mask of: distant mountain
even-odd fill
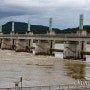
[[[40,25],[31,25],[31,31],[35,34],[46,34],[49,29],[49,27]],[[15,27],[15,32],[18,33],[22,34],[26,33],[26,32],[28,28],[28,24],[26,23],[19,22],[15,22],[14,26],[15,25],[14,29]],[[77,29],[78,31],[78,26],[77,28],[69,28],[62,30],[61,30],[57,28],[53,28],[53,29],[57,34],[64,33],[76,33]],[[8,33],[8,35],[11,31],[12,27],[12,22],[9,22],[5,24],[2,26],[2,32],[6,34]],[[88,33],[90,33],[90,25],[86,25],[85,24],[84,29],[87,30]]]
[[[23,34],[26,33],[26,32],[28,28],[28,24],[26,23],[19,22],[15,22],[14,24],[14,28],[15,32]],[[31,32],[32,30],[34,34],[46,34],[49,29],[49,27],[40,25],[31,25]],[[5,24],[2,26],[2,32],[5,33],[10,33],[12,29],[12,22],[9,22]],[[53,28],[53,30],[57,33],[58,33],[62,30],[56,29],[58,28]]]

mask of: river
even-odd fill
[[[37,86],[50,85],[70,84],[73,84],[75,80],[81,79],[86,80],[90,80],[90,56],[86,56],[86,61],[82,61],[76,60],[78,61],[72,60],[63,60],[63,54],[61,53],[56,52],[55,55],[55,57],[51,56],[36,56],[30,53],[22,52],[17,52],[9,50],[0,50],[0,88],[5,87],[3,88],[10,87],[14,87],[16,81],[20,81],[20,77],[22,77],[23,83],[23,87]],[[64,49],[63,44],[56,44],[54,47]],[[87,50],[90,50],[90,46],[88,44],[87,46]]]

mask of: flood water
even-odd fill
[[[81,79],[86,80],[90,80],[90,56],[86,56],[86,61],[65,60],[61,59],[63,58],[63,54],[61,53],[55,53],[55,57],[49,56],[36,56],[32,54],[24,52],[18,52],[7,50],[0,50],[0,88],[13,87],[15,86],[15,82],[20,80],[20,77],[22,77],[23,81],[23,87],[37,86],[50,85],[70,84],[73,84],[75,80]],[[63,44],[56,44],[55,48],[59,48],[63,49]],[[87,45],[87,49],[89,52],[90,48],[90,45]]]

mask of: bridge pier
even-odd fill
[[[2,49],[7,49],[11,50],[11,39],[2,39],[1,48]]]
[[[48,50],[49,52],[49,42],[46,40],[37,40],[35,50],[35,55],[48,55],[49,54]]]
[[[64,44],[64,49],[63,58],[66,59],[81,59],[85,60],[86,59],[85,55],[81,54],[81,51],[85,51],[86,49],[85,50],[86,42],[82,41],[65,41]]]
[[[82,54],[81,51],[86,51],[86,42],[84,41],[80,41],[76,40],[78,41],[65,41],[64,46],[65,50],[64,48],[64,53],[63,58],[68,59],[81,59],[85,60],[86,59],[85,55]],[[80,15],[79,26],[79,30],[77,30],[77,35],[80,36],[86,36],[87,34],[86,30],[83,30],[83,15]]]
[[[2,32],[2,25],[0,25],[0,35],[4,34]],[[0,39],[0,49],[1,47],[2,39]]]
[[[35,55],[54,55],[54,54],[50,49],[50,48],[54,48],[55,46],[55,44],[53,40],[38,40],[36,43],[35,51]]]
[[[86,59],[85,55],[82,54],[81,51],[86,51],[86,42],[84,41],[80,41],[76,40],[78,41],[65,41],[64,46],[64,51],[63,58],[68,59],[81,59],[85,60]],[[86,36],[87,34],[86,30],[83,29],[83,15],[80,15],[79,26],[79,30],[77,30],[77,35],[80,36]]]
[[[55,48],[55,41],[53,40],[38,40],[36,44],[35,53],[37,55],[54,55],[54,51],[53,53],[51,49],[54,48]],[[50,18],[49,21],[49,32],[48,30],[47,35],[55,35],[55,33],[52,29],[52,18]]]
[[[15,50],[16,46],[16,40],[15,39],[11,39],[11,50]],[[13,31],[9,34],[11,35],[15,35],[15,32]]]
[[[30,47],[33,47],[33,39],[28,39],[30,40],[26,40],[26,51],[29,52],[33,52],[32,48]],[[29,31],[25,34],[29,35],[33,35],[33,32]]]
[[[33,45],[33,39],[27,39],[29,40],[25,39],[19,39],[17,40],[16,41],[16,51],[18,52],[19,51],[32,52],[31,46],[32,48]],[[28,19],[28,28],[26,34],[27,35],[33,35],[33,32],[31,32],[30,27],[30,23]]]
[[[21,52],[22,51],[26,52],[26,40],[24,39],[17,39],[16,42],[16,46],[15,51],[17,52]]]

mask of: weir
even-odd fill
[[[22,51],[29,52],[33,52],[33,49],[35,49],[35,55],[54,55],[54,52],[63,52],[63,58],[66,59],[80,59],[84,60],[86,59],[85,55],[88,54],[90,54],[89,52],[86,52],[86,45],[87,41],[90,41],[90,36],[88,36],[86,30],[83,29],[83,15],[80,15],[79,26],[79,30],[77,30],[77,33],[72,35],[71,34],[67,35],[62,35],[62,34],[60,35],[55,33],[52,29],[52,18],[49,19],[49,31],[45,34],[33,34],[33,32],[31,32],[30,27],[30,23],[28,20],[28,28],[26,33],[21,35],[22,34],[15,34],[14,27],[14,22],[12,22],[12,30],[10,34],[8,35],[3,34],[2,31],[2,25],[0,28],[0,43],[1,49],[10,49],[14,50],[18,52]],[[58,40],[63,40],[64,42],[64,50],[60,49],[55,49],[55,41]],[[34,48],[33,45],[33,40],[37,41],[36,42],[36,46]]]

